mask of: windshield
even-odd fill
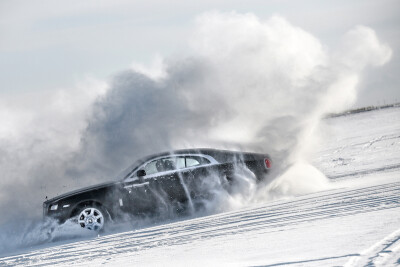
[[[128,167],[122,171],[116,176],[116,180],[124,180],[126,178],[138,168],[143,162],[143,160],[137,160]]]

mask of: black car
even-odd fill
[[[251,173],[257,181],[262,180],[270,168],[271,162],[269,156],[264,154],[208,149],[188,149],[162,153],[147,157],[132,164],[116,181],[102,184],[78,190],[58,196],[43,203],[43,209],[44,217],[56,218],[61,224],[70,218],[76,218],[77,222],[81,227],[97,231],[101,230],[106,223],[130,215],[151,214],[164,205],[168,205],[179,211],[185,209],[186,204],[201,203],[196,201],[210,196],[204,188],[204,180],[208,177],[213,177],[228,190],[230,185],[234,182],[236,175],[241,172]]]

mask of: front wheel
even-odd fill
[[[105,224],[105,219],[106,213],[99,207],[85,207],[79,212],[78,219],[78,224],[83,228],[85,228],[90,230],[99,231],[103,229]]]

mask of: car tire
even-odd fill
[[[98,205],[87,205],[78,210],[77,215],[77,222],[81,227],[86,229],[95,231],[97,232],[104,231],[104,229],[109,220],[108,219],[109,215],[107,211],[102,207]]]

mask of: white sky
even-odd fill
[[[328,47],[334,45],[345,32],[359,24],[370,27],[375,30],[379,38],[393,49],[392,60],[384,66],[367,72],[361,84],[361,94],[356,106],[400,102],[399,74],[400,58],[398,54],[400,50],[400,0],[345,0],[325,1],[305,0],[299,1],[281,0],[259,1],[255,0],[241,1],[208,0],[195,2],[174,0],[170,1],[150,0],[145,1],[109,0],[86,1],[76,0],[63,1],[45,0],[0,0],[0,96],[6,94],[19,94],[73,87],[88,76],[101,80],[107,80],[114,74],[129,68],[133,62],[148,64],[158,55],[166,57],[187,52],[187,39],[193,28],[194,20],[197,15],[210,10],[246,12],[253,13],[262,19],[267,19],[274,14],[279,14],[288,19],[291,23],[308,31],[318,38]]]

